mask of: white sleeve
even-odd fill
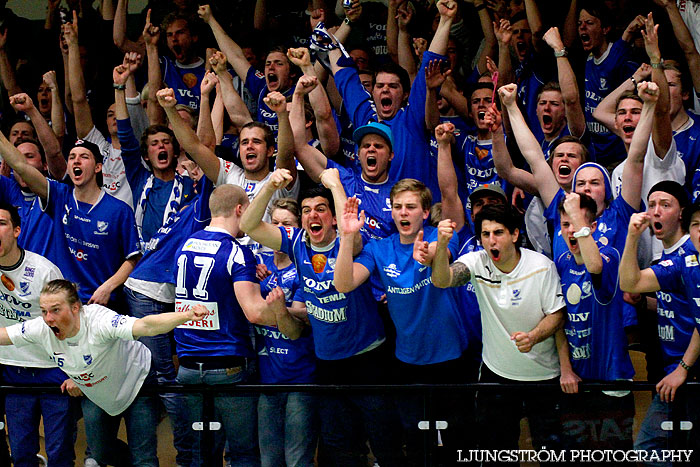
[[[99,147],[101,152],[104,154],[108,153],[111,145],[106,139],[102,133],[94,126],[93,126],[89,133],[85,136],[84,140],[91,142],[95,144]]]
[[[120,314],[101,305],[91,304],[83,308],[92,307],[89,311],[84,311],[87,315],[86,317],[89,321],[89,325],[94,332],[94,336],[98,341],[107,342],[116,339],[131,340],[135,340],[133,333],[133,326],[137,318]]]
[[[548,269],[542,276],[542,283],[540,288],[541,294],[542,311],[546,314],[551,314],[565,307],[565,303],[561,287],[561,283],[559,275],[553,262],[548,261],[549,265]]]
[[[241,168],[234,163],[218,157],[219,161],[219,173],[215,185],[218,186],[224,184],[231,184],[240,186],[240,180],[242,180],[244,172]]]
[[[44,333],[49,333],[50,331],[42,318],[35,318],[30,320],[15,324],[6,328],[9,337],[15,347],[22,347],[31,344],[40,344],[43,342],[48,341],[49,337],[48,334],[44,335]]]

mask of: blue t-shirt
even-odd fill
[[[235,297],[234,284],[239,281],[257,283],[255,258],[248,248],[243,247],[227,232],[221,229],[208,227],[190,236],[176,254],[177,278],[175,291],[176,297],[175,311],[184,311],[198,304],[206,306],[210,314],[202,321],[184,324],[174,329],[178,357],[200,357],[227,356],[254,357],[254,351],[250,331],[250,325]]]
[[[685,187],[692,196],[694,202],[700,194],[700,117],[690,112],[688,123],[678,130],[674,132],[673,137],[676,144],[677,152],[678,156],[683,160],[686,168],[686,174]]]
[[[200,185],[200,193],[194,197],[194,200],[180,211],[169,218],[165,225],[161,226],[144,247],[144,256],[136,265],[130,277],[135,279],[152,282],[174,284],[176,268],[173,260],[183,243],[193,234],[203,229],[209,224],[211,216],[209,208],[209,198],[213,189],[213,183],[203,176]]]
[[[141,227],[142,242],[147,243],[163,224],[164,214],[172,195],[176,210],[189,203],[194,193],[193,182],[189,177],[180,178],[182,182],[182,192],[177,203],[177,196],[173,191],[175,180],[164,181],[154,176],[152,185],[146,192],[144,212]],[[117,120],[118,135],[121,146],[121,153],[128,181],[132,191],[134,206],[138,205],[146,188],[147,181],[152,175],[151,170],[144,165],[139,142],[136,138],[129,119]]]
[[[425,126],[425,105],[426,97],[425,68],[430,60],[447,60],[444,56],[427,51],[423,55],[421,66],[411,87],[408,104],[400,109],[392,119],[383,121],[392,128],[394,158],[391,163],[389,178],[393,180],[412,178],[422,181],[432,191],[434,203],[439,201],[439,190],[436,173],[432,169],[429,162],[430,155],[429,136]],[[334,76],[336,84],[355,129],[378,120],[376,108],[371,96],[362,85],[354,67],[340,69]]]
[[[692,310],[694,306],[684,290],[676,286],[672,290],[662,286],[661,290],[656,292],[658,332],[665,373],[669,374],[675,369],[686,351],[696,325]],[[681,244],[673,251],[664,250],[660,262],[651,267],[660,284],[668,266],[672,266],[675,260],[683,261],[686,256],[698,254],[687,234]]]
[[[602,273],[594,275],[590,274],[584,264],[577,264],[573,255],[568,251],[557,257],[556,266],[560,276],[567,307],[567,319],[563,327],[569,344],[570,357],[574,372],[585,380],[609,381],[633,378],[634,372],[627,348],[627,339],[623,324],[622,307],[623,302],[622,293],[619,288],[618,275],[620,257],[618,251],[613,248],[602,246],[600,250],[603,266]]]
[[[466,323],[466,327],[469,332],[469,339],[470,345],[475,344],[480,347],[482,339],[482,333],[481,316],[478,301],[473,283],[470,280],[468,283],[457,288],[458,296],[458,304],[461,313]],[[460,248],[456,258],[458,258],[465,254],[484,249],[477,240],[474,233],[469,219],[457,234]],[[481,352],[479,351],[477,356],[480,360]],[[476,351],[477,348],[472,347]]]
[[[185,65],[179,64],[166,56],[159,57],[163,79],[163,81],[166,85],[174,90],[176,99],[178,104],[183,104],[195,110],[199,110],[200,100],[200,84],[206,72],[204,60],[200,59],[192,65]]]
[[[368,243],[355,261],[368,269],[371,273],[378,272],[386,290],[389,311],[396,328],[396,357],[406,363],[420,365],[438,363],[459,358],[468,346],[466,323],[460,314],[457,304],[458,297],[457,290],[452,288],[440,289],[434,286],[431,279],[432,269],[413,260],[413,243],[403,245],[400,241],[400,235],[397,233],[388,238]],[[429,242],[437,239],[437,229],[427,225],[424,231],[424,240]],[[458,241],[455,235],[448,245],[453,258],[457,255]]]
[[[318,358],[325,360],[338,360],[353,356],[385,338],[383,325],[369,284],[365,283],[353,291],[346,294],[338,292],[333,285],[334,268],[340,241],[338,237],[326,247],[316,248],[307,243],[305,230],[289,227],[280,227],[282,241],[280,250],[291,258],[297,269],[301,284],[301,295],[305,302],[309,319],[311,323],[316,354]]]
[[[392,210],[391,206],[390,195],[394,182],[389,179],[382,183],[371,183],[364,180],[361,173],[341,166],[328,158],[326,168],[338,168],[341,182],[348,197],[356,196],[360,202],[359,209],[364,210],[366,217],[365,224],[361,230],[361,234],[365,242],[371,239],[380,239],[385,238],[397,231],[396,227],[391,214]]]
[[[267,86],[264,74],[251,66],[248,70],[245,82],[245,86],[251,93],[257,101],[257,116],[256,120],[263,123],[269,127],[273,134],[276,142],[279,128],[277,114],[266,105],[263,100],[270,92]],[[282,93],[286,97],[292,96],[294,89],[294,85]]]
[[[689,310],[692,314],[695,321],[695,325],[700,331],[700,270],[697,253],[693,252],[687,252],[684,256],[675,256],[657,264],[652,267],[660,286],[660,290],[668,293],[672,292],[680,294],[685,293],[690,305]]]
[[[14,178],[0,176],[0,200],[13,206],[17,207],[21,222],[21,231],[18,240],[18,245],[23,248],[55,261],[49,247],[53,229],[53,221],[42,210],[40,204],[36,202],[37,196],[32,192],[23,192]]]
[[[256,349],[258,356],[261,382],[265,384],[302,384],[313,383],[316,366],[312,333],[310,328],[305,327],[300,337],[293,341],[283,334],[275,327],[256,325]],[[280,270],[275,266],[273,255],[266,254],[261,256],[262,261],[267,267],[271,274],[261,282],[261,293],[265,298],[274,288],[279,287],[284,291],[287,306],[291,306],[294,300],[304,301],[299,292],[300,286],[296,268],[293,263]]]
[[[115,274],[125,260],[139,253],[139,242],[132,209],[124,202],[102,191],[97,202],[91,205],[76,200],[73,188],[49,179],[47,200],[41,203],[53,222],[53,233],[50,259],[58,265],[65,278],[80,285],[79,294],[81,300],[86,303],[98,287]],[[115,293],[111,292],[110,300],[115,300]]]
[[[596,121],[593,117],[594,110],[603,99],[636,71],[639,65],[631,60],[631,45],[624,40],[620,39],[610,45],[600,58],[596,59],[592,54],[588,57],[585,67],[585,87],[584,112],[588,128],[590,132],[596,160],[604,165],[614,162],[623,160],[627,155],[622,140],[611,132],[602,124]]]
[[[467,135],[462,146],[462,157],[464,157],[464,171],[466,182],[466,196],[462,198],[467,201],[466,210],[469,211],[471,207],[467,196],[472,193],[478,186],[486,184],[498,184],[505,190],[505,182],[497,175],[492,153],[492,140],[478,140],[475,135]]]
[[[531,51],[524,61],[518,64],[515,70],[516,81],[518,85],[518,102],[533,134],[539,140],[544,136],[537,115],[537,111],[538,95],[543,85],[553,79],[553,70],[556,70],[556,65],[552,60],[550,54],[541,54]]]

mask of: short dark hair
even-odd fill
[[[239,138],[244,129],[255,128],[259,128],[263,130],[264,134],[264,139],[266,144],[268,148],[271,147],[275,147],[275,141],[274,136],[270,128],[265,124],[261,122],[257,121],[251,121],[242,126],[239,133]]]
[[[164,34],[169,26],[178,20],[183,20],[186,22],[191,35],[197,35],[197,31],[195,31],[195,19],[191,16],[176,12],[171,12],[164,17],[161,23],[160,27],[160,31]]]
[[[552,91],[556,91],[560,93],[561,93],[561,88],[559,83],[555,81],[550,81],[546,83],[545,83],[539,91],[537,95],[537,100],[538,102],[541,97],[541,95],[545,92]]]
[[[17,207],[9,203],[0,200],[0,210],[4,210],[9,212],[10,216],[11,223],[13,228],[21,227],[21,218],[18,211]]]
[[[630,99],[634,100],[643,104],[643,101],[641,97],[636,93],[636,88],[635,91],[626,91],[618,97],[615,107],[615,111],[617,111],[620,105],[620,104],[623,100]]]
[[[493,91],[494,87],[493,83],[485,82],[475,82],[469,89],[469,93],[467,97],[470,102],[471,98],[474,92],[478,91],[476,90],[487,89]]]
[[[377,76],[380,73],[394,74],[398,77],[404,93],[409,93],[411,85],[410,82],[410,78],[406,70],[391,60],[378,66],[374,74],[374,80],[376,84]]]
[[[474,222],[476,237],[481,238],[482,225],[483,221],[487,220],[499,223],[505,226],[508,231],[513,234],[515,230],[520,228],[521,224],[521,216],[511,205],[505,204],[489,204],[485,206],[476,214]]]
[[[586,146],[579,138],[572,135],[566,135],[556,139],[552,144],[549,150],[549,163],[551,167],[551,165],[555,149],[560,145],[566,143],[575,143],[579,145],[582,149],[582,163],[588,162],[590,155],[588,148]]]
[[[593,198],[588,195],[584,193],[579,193],[580,200],[579,207],[586,212],[585,216],[587,221],[591,224],[595,221],[597,212],[597,204]],[[558,210],[561,215],[566,213],[564,206],[565,198],[562,198],[558,206]]]
[[[682,213],[681,220],[682,228],[684,232],[689,232],[689,228],[692,215],[696,212],[700,211],[700,198],[688,206],[684,208]]]
[[[592,16],[600,20],[602,27],[606,27],[610,25],[611,12],[607,9],[602,1],[598,0],[584,0],[578,4],[576,15],[577,20],[582,10],[584,10]]]
[[[35,139],[31,138],[24,139],[20,138],[14,143],[15,147],[17,147],[22,144],[26,143],[30,143],[36,146],[40,155],[42,163],[46,164],[46,157],[44,149],[40,142]]]
[[[162,132],[168,134],[171,139],[173,145],[174,153],[174,164],[178,163],[177,162],[177,158],[180,152],[180,146],[178,141],[175,136],[174,132],[166,126],[161,124],[153,124],[146,128],[143,133],[140,140],[140,149],[143,156],[147,155],[148,141],[148,137]]]
[[[300,193],[299,200],[300,207],[305,199],[313,198],[318,197],[322,197],[327,199],[331,213],[335,216],[336,215],[334,201],[332,193],[329,189],[321,186],[314,186],[304,190]]]

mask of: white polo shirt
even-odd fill
[[[483,360],[490,370],[502,377],[519,381],[537,381],[555,378],[561,374],[554,335],[537,344],[527,353],[521,353],[510,338],[513,333],[518,331],[527,332],[533,329],[545,316],[565,307],[559,276],[553,262],[540,253],[521,248],[521,257],[516,267],[508,275],[496,268],[485,249],[460,256],[456,261],[465,264],[471,272],[471,281],[474,286],[481,312],[483,349],[482,354]]]

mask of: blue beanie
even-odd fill
[[[609,173],[604,167],[597,163],[593,162],[587,162],[578,167],[574,174],[572,182],[572,188],[574,192],[575,190],[578,173],[583,169],[589,167],[593,167],[599,170],[603,175],[605,187],[605,200],[607,204],[612,200],[613,196],[612,188]]]

